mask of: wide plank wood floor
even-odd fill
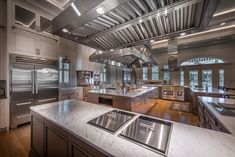
[[[14,129],[8,132],[0,132],[0,157],[28,157],[28,152],[30,148],[30,124],[26,125],[23,125],[16,129]],[[191,113],[182,112],[173,110],[169,110],[169,107],[172,101],[168,101],[159,99],[155,101],[157,102],[156,103],[147,114],[148,115],[178,122],[197,126],[198,122],[198,117],[194,115]]]
[[[191,113],[179,111],[174,110],[170,110],[169,108],[172,102],[167,100],[158,99],[157,98],[156,103],[146,114],[151,116],[158,117],[160,118],[169,120],[182,123],[191,125],[196,126],[198,126],[198,116]],[[182,103],[184,103],[183,101]],[[186,101],[185,103],[187,103]]]
[[[26,124],[26,125],[21,126],[8,132],[0,132],[0,157],[28,157],[28,153],[30,148],[30,124]]]

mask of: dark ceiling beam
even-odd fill
[[[207,3],[207,5],[203,5],[207,7],[206,8],[205,7],[203,11],[204,13],[202,15],[202,19],[200,24],[199,31],[202,31],[208,27],[212,19],[215,12],[219,5],[221,0],[208,0],[203,3]]]

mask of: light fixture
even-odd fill
[[[153,41],[155,40],[150,40],[151,43],[155,42]]]
[[[103,6],[99,6],[96,8],[96,12],[99,14],[104,14],[105,12],[105,8]]]
[[[168,42],[168,40],[166,39],[164,40],[155,41],[153,44],[164,43],[164,42]]]
[[[231,26],[227,26],[218,28],[212,29],[205,31],[192,34],[189,34],[184,36],[178,37],[179,39],[187,37],[189,37],[197,35],[205,34],[206,33],[218,31],[226,29],[233,28],[235,27],[235,25],[229,25]]]
[[[142,23],[142,19],[139,19],[139,23]]]
[[[110,51],[114,51],[114,49],[110,49]]]
[[[186,35],[186,33],[184,32],[179,35],[182,36]]]
[[[219,24],[222,26],[226,24],[226,23],[227,22],[223,22]]]
[[[213,17],[214,17],[226,14],[228,13],[235,12],[235,8],[228,10],[218,13],[214,14]]]
[[[165,15],[167,15],[167,9],[165,9],[164,12]]]
[[[81,16],[81,14],[77,8],[74,3],[71,3],[71,6],[75,12],[78,16]]]
[[[69,32],[68,29],[64,28],[62,30],[64,33],[68,33]]]

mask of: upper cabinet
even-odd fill
[[[58,57],[58,50],[59,44],[58,46],[58,41],[52,38],[49,38],[45,37],[21,30],[13,30],[12,33],[12,53],[17,54],[32,56],[37,57],[48,58],[53,59],[57,59]]]
[[[5,27],[6,25],[6,0],[0,0],[0,27]]]
[[[21,29],[30,31],[44,34],[45,35],[50,35],[52,30],[52,21],[38,13],[34,10],[27,8],[18,4],[14,4],[13,7],[13,23],[12,21],[13,26]]]

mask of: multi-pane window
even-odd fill
[[[224,86],[224,69],[219,69],[219,86]]]
[[[148,80],[148,71],[147,67],[144,67],[143,70],[143,80]]]
[[[158,66],[154,66],[153,68],[152,66],[152,80],[159,80],[159,67]]]
[[[165,71],[164,70],[163,76],[163,80],[168,81],[170,81],[170,71],[167,71],[167,69],[169,69],[168,65],[164,65],[164,67],[163,67]]]
[[[189,71],[189,82],[190,86],[198,86],[198,71]]]
[[[101,82],[106,82],[107,78],[107,66],[104,65],[103,68],[103,70],[101,74]]]
[[[180,71],[180,85],[183,86],[184,86],[184,71]]]
[[[131,71],[128,70],[127,72],[125,69],[124,73],[123,78],[124,76],[123,80],[124,78],[124,82],[127,82],[131,80]]]
[[[212,87],[212,70],[202,70],[202,85],[205,89],[206,85],[208,87]]]
[[[69,63],[67,63],[63,62],[63,57],[59,57],[59,82],[62,83],[69,83],[69,71],[70,67]]]

